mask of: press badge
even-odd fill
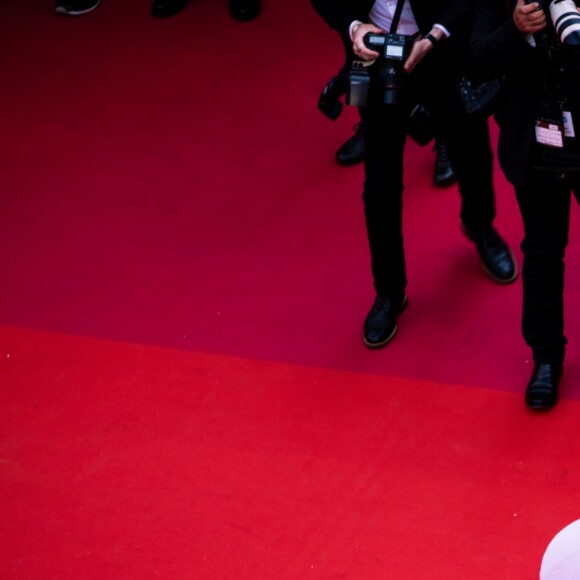
[[[541,119],[536,119],[535,134],[537,143],[550,147],[563,148],[564,144],[563,138],[564,136],[564,127],[563,123],[558,123]]]
[[[543,102],[541,105],[540,114],[537,116],[535,124],[535,134],[536,142],[549,147],[560,148],[564,148],[564,116],[561,108],[558,103],[550,102]]]

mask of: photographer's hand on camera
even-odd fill
[[[513,13],[513,19],[515,24],[519,31],[525,35],[538,33],[545,28],[547,23],[547,18],[545,13],[537,2],[527,4],[525,0],[518,0],[518,1]]]
[[[355,54],[359,59],[367,61],[372,61],[376,59],[380,56],[379,53],[371,50],[365,45],[364,40],[365,35],[369,33],[375,33],[382,34],[383,30],[372,24],[361,23],[355,25],[352,32],[353,50]]]
[[[441,30],[434,27],[430,33],[422,37],[417,38],[414,43],[410,54],[404,64],[404,68],[405,72],[410,73],[428,53],[432,51],[443,38],[444,36]]]

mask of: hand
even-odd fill
[[[547,23],[546,15],[540,7],[539,3],[535,2],[531,4],[525,4],[525,0],[518,0],[517,4],[514,10],[513,17],[514,22],[519,31],[525,35],[534,34],[544,29]]]
[[[368,49],[364,43],[364,36],[370,32],[380,34],[384,32],[379,28],[371,24],[365,24],[363,23],[355,29],[353,36],[353,50],[356,56],[361,59],[367,61],[371,61],[376,59],[380,56],[379,53]]]
[[[432,42],[428,39],[422,38],[417,38],[414,43],[409,56],[406,60],[403,67],[406,73],[410,73],[419,63],[434,47]]]

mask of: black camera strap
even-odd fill
[[[391,34],[395,34],[400,20],[404,4],[404,0],[398,0],[396,8],[391,25],[390,32]]]

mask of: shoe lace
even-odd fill
[[[477,242],[483,249],[499,250],[504,248],[505,244],[495,229],[491,228],[488,232],[479,235],[477,241]]]
[[[373,305],[373,310],[376,312],[387,311],[392,308],[393,301],[390,296],[385,296],[377,295],[375,301]]]

